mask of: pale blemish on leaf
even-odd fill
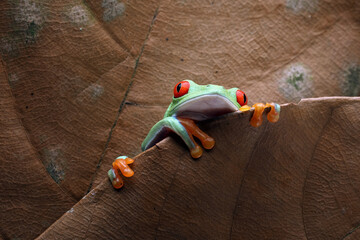
[[[103,20],[106,21],[110,21],[123,14],[125,10],[125,4],[116,0],[103,0],[102,5],[102,6],[104,9],[103,16]]]
[[[39,26],[41,26],[45,21],[42,4],[41,1],[29,0],[20,0],[16,2],[16,9],[14,19],[15,17],[15,21],[19,23],[23,23],[27,25],[31,23],[33,23]]]
[[[92,84],[89,88],[91,96],[94,99],[96,99],[101,96],[104,92],[104,87],[98,84]]]
[[[12,25],[13,31],[8,36],[15,41],[14,47],[18,48],[22,48],[21,43],[22,42],[26,44],[34,42],[39,33],[40,30],[45,22],[44,5],[44,1],[36,0],[13,0],[15,1],[10,1],[13,7],[11,12],[13,16],[14,21]],[[18,45],[20,44],[20,47]]]
[[[307,12],[311,13],[316,11],[318,6],[318,0],[286,0],[286,7],[291,10],[295,13]]]
[[[299,88],[300,83],[304,81],[304,74],[303,72],[299,72],[297,71],[295,72],[286,79],[287,83],[288,83],[295,87],[296,90],[300,90],[300,86]]]
[[[66,163],[65,159],[64,154],[61,149],[57,148],[49,149],[45,148],[41,153],[43,158],[43,162],[46,169],[49,174],[52,178],[57,184],[61,183],[64,179],[65,175],[65,169]]]
[[[18,76],[14,73],[12,73],[8,75],[8,78],[9,84],[11,88],[15,88],[14,87],[19,80]]]
[[[284,96],[287,100],[292,101],[298,101],[302,98],[312,97],[312,88],[313,84],[312,81],[312,77],[308,68],[301,64],[292,64],[284,69],[282,73],[280,74],[279,79],[279,90]]]
[[[8,54],[15,50],[16,49],[13,44],[11,40],[8,38],[5,37],[0,39],[0,49],[2,54]]]
[[[9,37],[4,37],[0,39],[0,52],[5,61],[6,59],[7,61],[8,57],[12,57],[17,56],[19,52],[16,38],[8,36]]]
[[[56,183],[59,184],[64,178],[65,174],[63,170],[59,168],[57,164],[54,162],[49,162],[51,163],[47,164],[46,169],[47,171]]]
[[[38,36],[39,31],[44,23],[45,19],[43,3],[45,1],[33,0],[16,0],[10,1],[11,7],[6,14],[10,14],[13,20],[11,24],[12,28],[10,32],[9,30],[7,35],[0,39],[0,50],[4,60],[7,61],[9,58],[18,56],[20,50],[30,43],[33,43]]]
[[[77,96],[76,101],[80,103],[95,103],[98,99],[98,98],[102,96],[105,90],[104,87],[96,83],[93,83],[85,89]]]
[[[74,6],[70,9],[68,11],[66,15],[71,22],[78,25],[89,25],[91,19],[91,15],[87,9],[82,5],[78,5]]]
[[[347,70],[344,75],[345,80],[342,85],[343,85],[343,94],[346,96],[358,96],[360,92],[360,66],[358,65],[354,65],[350,67]]]

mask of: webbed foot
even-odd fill
[[[280,106],[279,104],[275,103],[266,103],[266,107],[270,107],[271,109],[267,116],[268,121],[272,122],[273,123],[277,122],[279,120],[281,107]]]
[[[108,171],[108,175],[110,180],[111,181],[114,188],[118,189],[122,187],[124,183],[119,173],[120,172],[126,177],[130,177],[134,175],[133,171],[128,165],[133,163],[134,161],[133,159],[129,158],[126,156],[121,156],[117,158],[116,158],[112,164],[112,168]]]
[[[257,103],[253,105],[254,111],[253,115],[250,121],[250,124],[254,127],[259,127],[262,123],[262,115],[265,109],[266,108],[270,107],[271,108],[269,114],[268,112],[267,117],[268,121],[274,123],[278,121],[279,120],[280,112],[280,105],[276,103],[266,103],[266,105],[262,103]]]
[[[206,134],[197,126],[193,120],[189,119],[181,118],[177,118],[178,120],[186,130],[189,136],[195,147],[191,148],[190,151],[192,157],[195,158],[200,158],[202,155],[203,151],[201,147],[197,144],[193,137],[194,136],[199,139],[203,147],[208,150],[213,148],[215,144],[215,140],[211,137]]]

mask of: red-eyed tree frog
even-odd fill
[[[199,129],[195,122],[211,119],[218,116],[237,111],[247,111],[251,109],[247,104],[248,100],[246,94],[237,88],[226,89],[222,86],[214,85],[199,85],[190,80],[184,80],[175,85],[174,90],[173,99],[166,112],[163,119],[156,123],[151,129],[142,144],[142,150],[145,151],[160,141],[173,132],[180,136],[190,150],[190,153],[193,158],[200,158],[203,152],[202,148],[197,144],[193,137],[197,138],[205,149],[212,149],[215,144],[215,140]],[[120,175],[120,171],[126,177],[131,177],[134,173],[128,165],[135,161],[125,156],[120,156],[113,162],[112,167],[107,173],[114,187],[120,189],[123,185],[123,181]],[[254,113],[250,122],[252,126],[257,127],[262,124],[262,113],[267,106],[271,108],[266,118],[271,122],[278,122],[280,111],[280,105],[275,103],[268,103],[266,104],[258,103],[253,105]]]

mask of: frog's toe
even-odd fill
[[[265,105],[261,103],[257,103],[253,105],[254,109],[254,112],[250,122],[252,126],[257,127],[259,127],[262,123],[262,115],[265,109],[266,108],[270,107],[270,110],[267,116],[268,121],[274,123],[278,121],[279,120],[280,112],[280,105],[276,103],[266,103],[266,105]]]
[[[108,171],[108,175],[111,182],[114,188],[119,189],[124,185],[123,181],[120,175],[119,174],[116,169],[112,168]]]
[[[123,180],[120,175],[120,171],[125,177],[130,177],[134,175],[134,173],[132,169],[128,166],[128,164],[133,164],[134,160],[125,156],[119,156],[112,164],[112,168],[108,171],[108,175],[111,182],[114,188],[119,189],[119,188],[123,187],[124,183]]]
[[[113,163],[113,168],[116,168],[120,170],[122,174],[126,177],[130,177],[134,175],[134,173],[132,169],[127,165],[130,164],[134,162],[134,160],[125,156],[120,156],[122,157],[118,157]]]
[[[270,107],[271,109],[267,116],[268,121],[272,122],[273,123],[277,122],[279,119],[280,113],[280,109],[281,109],[279,104],[275,103],[268,103],[267,102],[266,107]]]
[[[201,141],[204,148],[208,150],[212,149],[213,148],[215,144],[215,140],[211,137],[209,136],[207,137]]]
[[[196,159],[201,157],[203,152],[202,148],[198,145],[195,145],[195,147],[191,149],[190,150],[191,156]]]
[[[197,126],[193,120],[189,119],[182,118],[178,118],[178,120],[184,128],[185,132],[184,136],[188,137],[188,141],[187,144],[190,150],[191,156],[194,158],[200,158],[202,155],[203,151],[201,147],[196,143],[193,137],[195,136],[195,137],[199,139],[202,145],[205,149],[211,149],[213,148],[215,144],[215,140],[211,137],[206,134]]]
[[[251,119],[250,123],[253,127],[257,127],[261,126],[262,122],[262,115],[265,108],[265,105],[262,103],[257,103],[253,105],[254,109],[255,107],[253,115]]]

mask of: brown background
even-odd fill
[[[1,100],[0,105],[1,215],[0,225],[3,238],[29,239],[39,235],[89,191],[101,183],[114,157],[123,154],[134,156],[140,153],[140,144],[153,124],[161,118],[171,99],[173,86],[179,81],[188,78],[202,84],[212,83],[230,87],[239,87],[249,96],[250,103],[272,101],[281,103],[298,102],[301,98],[340,95],[359,96],[360,48],[360,4],[356,1],[316,1],[298,0],[266,1],[129,1],[123,2],[114,0],[94,1],[59,1],[17,0],[0,2],[0,43],[1,61],[0,70]],[[357,109],[346,109],[344,113],[351,115]],[[320,180],[315,180],[308,185],[315,186]],[[311,171],[327,171],[322,167]],[[217,141],[226,141],[217,135]],[[350,225],[359,220],[353,219]],[[334,223],[330,228],[337,229]],[[345,232],[352,228],[343,228]]]

